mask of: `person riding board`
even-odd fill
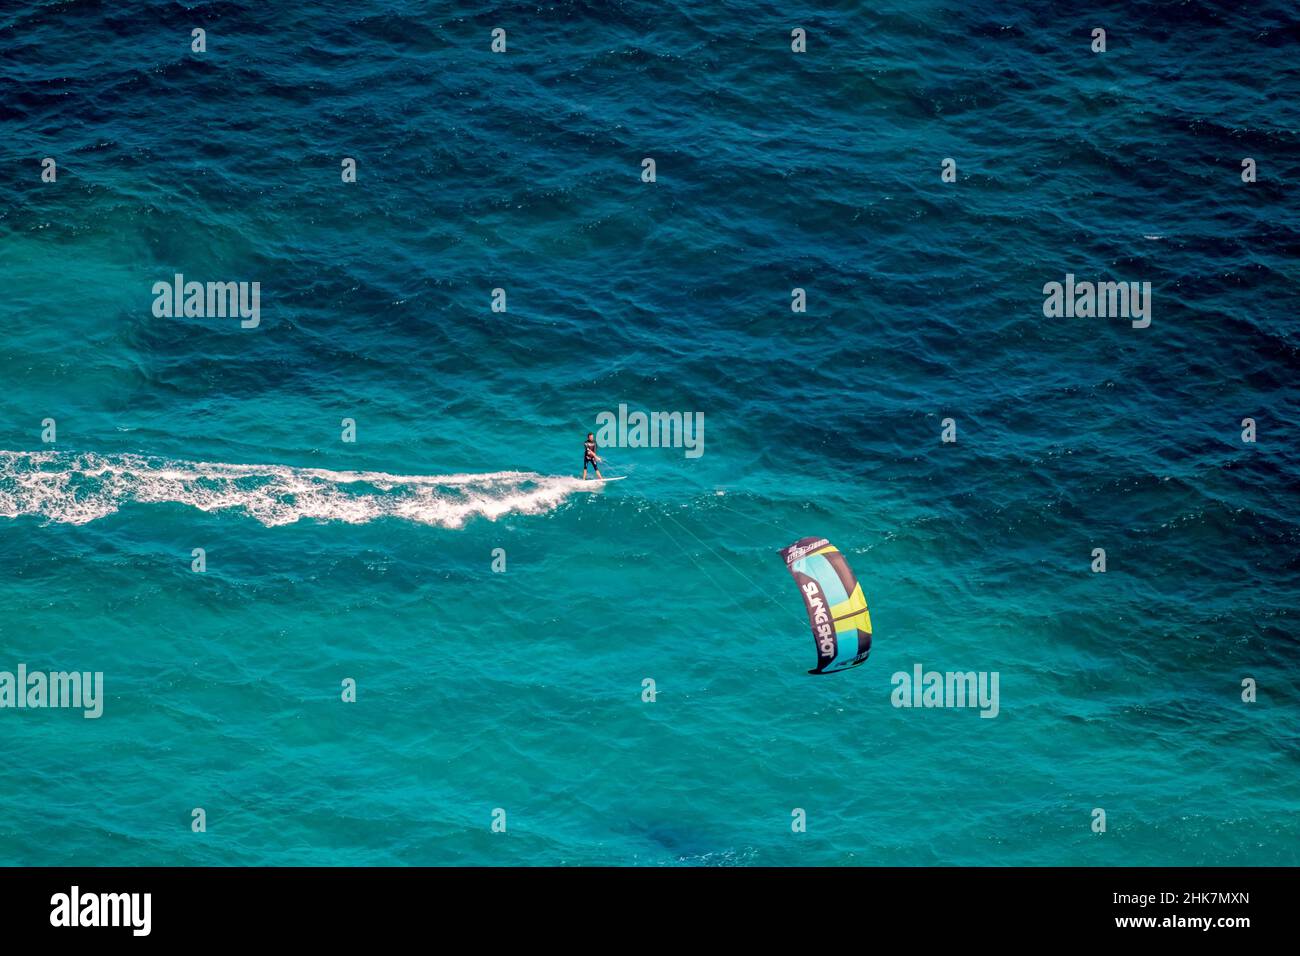
[[[582,479],[587,480],[587,471],[588,463],[595,471],[596,479],[603,480],[598,464],[602,459],[596,453],[596,444],[593,433],[589,433],[584,444],[584,456],[582,474]]]

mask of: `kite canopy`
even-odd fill
[[[801,539],[780,552],[800,589],[810,621],[818,656],[817,667],[808,672],[814,674],[831,673],[856,666],[867,659],[871,644],[871,624],[866,601],[857,577],[849,567],[842,553],[825,538],[808,537]]]

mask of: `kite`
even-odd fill
[[[825,538],[806,537],[781,550],[781,554],[800,589],[812,629],[818,657],[817,666],[809,674],[822,674],[842,671],[862,663],[867,659],[871,645],[871,626],[868,608],[860,583],[841,552]]]

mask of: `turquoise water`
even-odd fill
[[[470,12],[330,2],[298,14],[254,4],[18,4],[0,16],[0,275],[0,669],[103,671],[105,712],[0,710],[0,862],[7,864],[1259,865],[1300,863],[1296,321],[1296,25],[1283,6],[1106,7],[1083,19],[1063,5],[842,4],[803,19],[774,4],[485,6]],[[875,627],[871,660],[852,672],[820,678],[800,597],[776,550],[810,534],[836,542],[862,580]],[[676,448],[608,448],[608,472],[631,477],[598,491],[575,480],[583,436],[618,405],[705,415],[703,455]],[[1042,285],[1066,275],[1152,282],[1153,322],[1042,317]],[[174,275],[262,283],[261,323],[153,316],[152,284]],[[892,674],[925,669],[999,672],[1000,713],[891,707]],[[1110,51],[1087,52],[1093,21],[1110,25]],[[809,29],[808,54],[788,52],[794,25]],[[189,53],[191,27],[208,29],[208,53]],[[340,157],[358,159],[357,183],[340,183]],[[1259,182],[1240,182],[1241,157],[1258,160]],[[58,183],[39,182],[43,156],[58,160]],[[508,53],[489,52],[494,26],[508,29]],[[958,159],[958,183],[939,181],[945,156]],[[792,288],[808,290],[808,313],[791,313]],[[657,159],[657,183],[639,181],[643,157]],[[1242,418],[1257,420],[1259,441],[1241,442]],[[508,312],[491,311],[492,289],[507,289]]]

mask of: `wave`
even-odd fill
[[[402,475],[364,471],[340,471],[286,466],[179,461],[145,455],[9,451],[0,450],[0,517],[39,516],[54,522],[81,525],[112,514],[128,503],[181,503],[205,512],[240,511],[270,528],[307,519],[363,524],[385,517],[456,529],[475,516],[494,520],[508,514],[540,514],[557,508],[571,493],[592,486],[578,478],[523,472],[435,475]]]

